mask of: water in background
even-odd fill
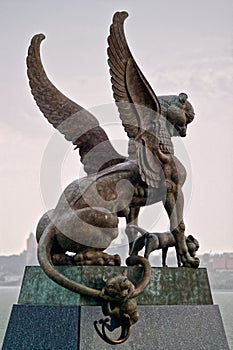
[[[220,309],[222,316],[227,337],[229,344],[231,350],[233,350],[233,291],[213,291],[214,304],[220,305]],[[18,296],[21,287],[4,287],[0,286],[0,347],[4,337],[5,332],[8,322],[11,310],[13,304],[17,302]]]
[[[20,289],[19,285],[18,287],[14,286],[9,287],[5,286],[0,286],[0,349],[4,336],[5,332],[8,322],[10,315],[11,309],[13,304],[17,302],[18,297]]]

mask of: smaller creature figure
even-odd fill
[[[150,233],[138,226],[134,225],[130,225],[130,227],[136,230],[143,235],[137,238],[136,238],[133,244],[130,254],[131,256],[138,255],[138,252],[142,250],[145,246],[145,252],[144,257],[148,259],[151,252],[155,250],[162,249],[162,266],[167,267],[166,263],[167,253],[169,247],[175,247],[175,238],[171,232],[163,232],[159,233],[159,232]],[[199,243],[192,235],[186,236],[186,242],[190,256],[195,257],[196,252],[199,248]],[[180,268],[181,262],[178,254],[177,256],[177,263]]]
[[[106,284],[102,290],[100,296],[109,297],[114,301],[107,301],[105,305],[102,308],[104,316],[111,316],[104,319],[102,326],[102,335],[99,331],[98,333],[107,343],[112,344],[119,344],[127,340],[130,334],[130,327],[138,321],[139,315],[137,308],[137,304],[136,299],[132,296],[134,296],[135,287],[131,281],[127,277],[127,272],[125,268],[120,276],[118,275],[105,280]],[[115,329],[119,324],[122,328],[122,332],[120,338],[117,340],[113,340],[109,338],[106,332],[105,327],[111,330]],[[114,321],[112,320],[112,316],[116,320],[116,324],[114,327]],[[110,321],[110,324],[106,323]]]
[[[133,266],[136,264],[140,264],[144,270],[144,274],[140,283],[135,286],[127,277],[127,272],[125,268],[122,273],[122,274],[105,279],[105,285],[99,295],[103,299],[106,301],[102,308],[105,316],[111,316],[105,318],[102,322],[102,334],[96,325],[95,326],[97,332],[103,340],[112,345],[120,344],[126,341],[130,334],[131,326],[137,322],[139,317],[139,314],[137,310],[137,303],[135,298],[146,288],[150,280],[151,272],[151,268],[148,260],[139,256],[132,256],[127,258],[126,263],[129,266]],[[114,340],[109,337],[106,332],[106,327],[110,331],[112,331],[121,325],[121,334],[118,340]]]
[[[135,288],[132,282],[128,280],[126,270],[124,270],[122,274],[114,277],[109,278],[106,282],[106,284],[102,291],[103,295],[107,295],[115,299],[112,303],[112,301],[107,302],[105,306],[103,307],[103,311],[104,315],[109,316],[114,316],[118,319],[122,320],[125,325],[126,323],[128,327],[137,322],[138,318],[137,305],[135,299],[131,299],[133,295]]]

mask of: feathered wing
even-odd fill
[[[159,133],[159,117],[161,110],[160,104],[157,98],[149,84],[137,65],[131,53],[126,40],[124,32],[124,22],[128,15],[126,12],[118,12],[114,15],[110,30],[110,34],[108,38],[108,61],[110,69],[111,79],[114,99],[117,105],[124,128],[130,138],[129,147],[129,155],[133,158],[137,159],[142,179],[152,186],[157,187],[160,180],[160,162],[158,157],[159,147],[158,137]]]
[[[40,110],[51,124],[64,135],[67,140],[70,141],[78,148],[84,168],[87,174],[94,173],[107,167],[124,161],[125,157],[121,156],[112,146],[105,132],[100,126],[96,118],[86,110],[65,96],[51,83],[46,74],[41,61],[40,52],[40,44],[45,37],[42,33],[33,37],[28,51],[27,64],[28,69],[27,71],[32,94]]]

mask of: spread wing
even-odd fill
[[[159,130],[159,117],[161,110],[160,104],[157,98],[149,84],[137,65],[129,49],[124,32],[124,22],[128,15],[126,12],[118,12],[114,15],[110,30],[110,34],[108,38],[108,61],[110,69],[111,79],[114,98],[116,102],[124,128],[130,138],[129,147],[129,156],[137,159],[142,179],[150,185],[157,187],[160,177],[160,166],[158,166],[159,161],[157,155],[157,151],[159,151],[159,144],[158,140]]]
[[[111,144],[105,132],[100,126],[96,118],[86,110],[65,96],[51,83],[46,74],[41,61],[40,52],[40,44],[45,37],[42,33],[33,37],[28,51],[27,64],[28,69],[27,71],[32,94],[40,110],[51,124],[64,135],[67,140],[70,141],[78,148],[85,171],[89,174],[94,173],[107,167],[124,161],[126,158],[117,153]]]

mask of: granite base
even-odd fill
[[[141,293],[137,299],[140,316],[138,322],[131,327],[131,335],[125,343],[117,345],[117,349],[148,350],[152,349],[167,350],[229,350],[220,312],[218,306],[213,305],[212,297],[206,269],[152,268],[152,274],[150,282],[146,289]],[[104,320],[100,300],[84,297],[65,289],[49,279],[39,266],[35,267],[26,267],[24,278],[19,297],[18,304],[13,306],[3,345],[3,350],[56,350],[60,349],[79,350],[95,350],[116,349],[116,345],[110,345],[104,342],[98,333],[98,326],[101,330],[100,320]],[[123,267],[112,267],[85,266],[81,267],[58,267],[62,273],[70,278],[86,285],[100,290],[104,285],[103,276],[107,277],[117,275],[122,272]],[[127,267],[128,278],[135,284],[141,279],[143,269],[139,267]],[[119,327],[109,334],[110,339],[117,339],[120,332]]]
[[[229,350],[218,305],[210,305],[144,306],[138,306],[140,317],[138,322],[132,326],[131,334],[128,340],[124,343],[116,346],[105,343],[98,334],[95,327],[101,329],[101,323],[99,323],[103,318],[102,310],[100,306],[80,306],[14,305],[12,311],[2,350],[10,350],[14,349],[21,350],[49,350],[58,349],[81,350],[92,350],[123,349],[130,350],[172,350],[176,349],[183,350]],[[117,339],[119,334],[119,328],[112,332],[108,335],[113,339]]]

